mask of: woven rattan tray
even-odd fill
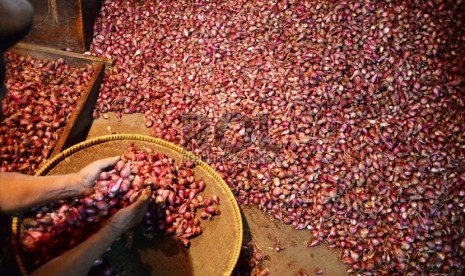
[[[64,151],[47,162],[36,175],[66,174],[77,171],[92,161],[121,154],[132,142],[137,146],[147,146],[166,154],[179,162],[184,158],[190,158],[196,160],[197,164],[194,171],[196,177],[200,177],[206,182],[206,188],[203,194],[207,196],[214,194],[219,195],[221,214],[211,221],[203,221],[202,225],[206,228],[203,234],[191,240],[191,246],[187,249],[182,247],[174,237],[159,236],[151,240],[146,238],[136,229],[131,240],[124,237],[113,244],[111,251],[107,252],[104,256],[119,275],[230,275],[238,259],[242,242],[242,223],[239,209],[232,193],[226,184],[212,168],[181,148],[163,140],[147,136],[127,134],[120,134],[98,137],[78,144]],[[13,234],[13,247],[21,272],[26,275],[30,273],[33,268],[23,256],[22,248],[19,244],[21,217],[14,217],[12,226]]]

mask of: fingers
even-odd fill
[[[136,201],[136,202],[133,203],[133,208],[138,210],[139,214],[138,212],[137,220],[140,221],[143,217],[145,214],[148,207],[150,195],[150,190],[146,189],[144,189],[141,193],[141,194]]]
[[[135,208],[139,208],[143,207],[148,204],[150,196],[150,189],[148,186],[147,188],[141,191],[141,193],[137,199],[133,204],[134,206],[135,204]]]
[[[132,212],[135,210],[139,210],[143,208],[145,209],[147,206],[149,202],[150,194],[147,189],[145,189],[143,190],[139,192],[138,191],[139,195],[136,200],[136,201],[127,207],[124,208],[127,209],[131,211]]]
[[[120,160],[120,156],[113,156],[115,157],[111,157],[98,160],[91,163],[92,167],[99,169],[97,170],[102,170],[110,166],[115,164],[116,162]]]
[[[89,164],[83,168],[78,172],[77,179],[76,177],[78,186],[84,188],[83,193],[86,194],[91,193],[96,179],[101,171],[106,168],[110,166],[115,164],[120,158],[119,156],[114,156],[116,157],[111,157],[95,161]]]
[[[147,211],[150,195],[150,193],[145,189],[141,191],[139,196],[135,202],[129,206],[125,208],[127,212],[126,214],[130,216],[132,216],[130,225],[131,227],[141,222]]]
[[[150,188],[143,190],[139,192],[140,194],[136,201],[132,204],[120,210],[109,220],[116,229],[120,229],[123,232],[133,227],[141,222],[145,215],[148,207],[150,195]]]

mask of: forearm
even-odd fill
[[[117,237],[129,229],[140,223],[146,212],[150,197],[150,188],[146,188],[136,202],[120,210],[110,218],[104,226],[95,234],[81,244],[39,268],[33,275],[42,275],[46,276],[51,275],[87,275],[94,261],[101,256]]]
[[[121,233],[107,224],[95,234],[74,248],[60,256],[47,263],[34,272],[32,275],[36,276],[45,275],[43,276],[56,275],[87,275],[95,260],[100,257],[113,242]]]
[[[78,185],[76,185],[76,174],[72,174],[55,176],[45,176],[41,177],[35,176],[30,176],[17,173],[0,173],[0,213],[12,213],[35,206],[65,198],[82,195],[83,189]]]

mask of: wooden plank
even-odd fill
[[[31,43],[43,45],[60,49],[71,48],[77,51],[83,52],[87,50],[91,44],[93,33],[93,26],[101,7],[101,0],[29,0],[35,9],[35,14],[32,29],[24,40]]]
[[[49,47],[36,45],[22,42],[18,42],[15,46],[11,48],[11,51],[15,52],[21,55],[29,55],[34,58],[41,59],[54,59],[63,58],[68,64],[80,67],[93,62],[104,63],[108,66],[113,66],[114,60],[104,57],[98,57],[60,50],[54,49]]]
[[[93,109],[98,96],[99,89],[103,78],[105,68],[105,64],[98,63],[94,63],[94,73],[86,89],[82,93],[72,114],[68,120],[67,124],[60,139],[57,143],[52,154],[52,157],[69,147],[86,139],[89,130],[93,121]]]
[[[81,10],[82,25],[83,35],[83,40],[87,50],[92,42],[93,38],[93,33],[94,25],[95,21],[99,14],[100,10],[102,6],[102,0],[80,0]]]

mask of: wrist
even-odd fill
[[[65,175],[66,182],[65,180],[64,182],[66,186],[67,184],[67,188],[76,196],[79,196],[84,195],[86,191],[85,187],[82,182],[81,177],[79,173],[72,173]]]
[[[124,233],[124,230],[113,223],[110,219],[105,225],[103,228],[105,232],[106,232],[108,236],[112,237],[112,239],[116,239]]]
[[[47,182],[48,186],[52,189],[49,189],[56,194],[53,198],[59,199],[79,196],[83,195],[84,191],[83,187],[79,183],[77,174],[73,173],[73,174],[60,175],[52,176],[46,176],[42,178],[43,182]]]

